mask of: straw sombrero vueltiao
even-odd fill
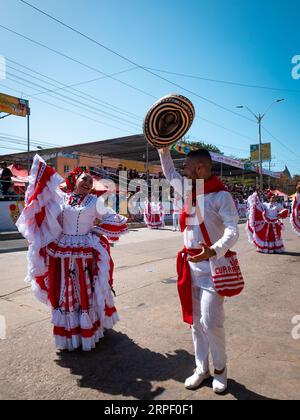
[[[189,130],[193,122],[195,115],[195,110],[191,101],[182,95],[174,94],[170,94],[160,99],[151,107],[146,116],[144,122],[144,133],[146,140],[156,148],[161,148],[172,144],[180,140]]]

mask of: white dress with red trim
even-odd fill
[[[292,205],[292,210],[290,220],[292,227],[297,236],[300,236],[300,195],[298,192],[294,198]]]
[[[58,349],[71,351],[81,347],[86,351],[92,350],[103,335],[104,330],[112,328],[118,320],[118,315],[114,303],[112,288],[113,262],[110,255],[109,239],[100,232],[102,223],[109,237],[109,230],[108,226],[111,221],[114,240],[116,239],[118,225],[120,235],[126,231],[126,219],[116,214],[110,209],[105,207],[102,199],[92,195],[88,195],[84,197],[73,194],[62,194],[58,187],[62,179],[37,156],[32,167],[30,184],[27,195],[26,205],[17,223],[18,228],[23,235],[30,241],[28,259],[29,267],[27,279],[31,284],[37,298],[41,301],[51,306],[55,341]],[[97,226],[93,225],[97,219]]]
[[[164,217],[164,211],[162,206],[161,203],[153,202],[151,202],[146,203],[144,215],[144,220],[146,224],[149,229],[157,229],[161,228],[165,226]]]
[[[284,226],[280,219],[284,219],[288,217],[288,211],[282,209],[282,206],[274,203],[261,203],[257,196],[254,196],[250,206],[250,213],[247,226],[249,235],[249,240],[256,248],[258,252],[269,254],[280,253],[284,252],[285,249],[282,237],[282,233]]]
[[[249,242],[253,245],[253,237],[254,231],[257,225],[260,225],[263,220],[262,213],[263,215],[263,209],[262,204],[260,200],[259,196],[256,191],[255,193],[248,197],[247,204],[248,217],[246,227]]]

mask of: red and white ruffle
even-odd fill
[[[115,242],[119,240],[121,236],[128,232],[127,222],[127,218],[123,216],[116,214],[105,216],[105,220],[94,225],[93,232],[103,235],[110,241]]]
[[[34,158],[29,178],[29,185],[26,194],[25,206],[16,224],[19,231],[29,242],[28,261],[28,273],[26,279],[27,282],[32,282],[33,289],[35,287],[34,282],[36,277],[44,274],[46,266],[43,259],[40,254],[41,249],[47,245],[61,234],[62,228],[58,221],[58,217],[61,211],[60,206],[62,200],[62,196],[58,187],[63,180],[51,167],[47,166],[44,160],[38,154]]]
[[[290,219],[291,224],[294,231],[299,237],[300,235],[300,194],[296,194],[292,204],[292,211]]]

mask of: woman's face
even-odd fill
[[[77,179],[74,192],[80,195],[86,195],[90,193],[92,189],[93,185],[93,179],[90,174],[84,173]]]

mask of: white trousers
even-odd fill
[[[195,352],[196,367],[196,371],[200,374],[209,370],[209,352],[211,352],[214,368],[221,371],[226,366],[227,356],[226,358],[225,335],[224,324],[225,320],[224,309],[224,298],[223,298],[215,292],[213,292],[192,286],[193,308],[193,317],[192,334]]]
[[[179,230],[179,221],[180,215],[177,213],[173,213],[173,229],[178,230]]]

